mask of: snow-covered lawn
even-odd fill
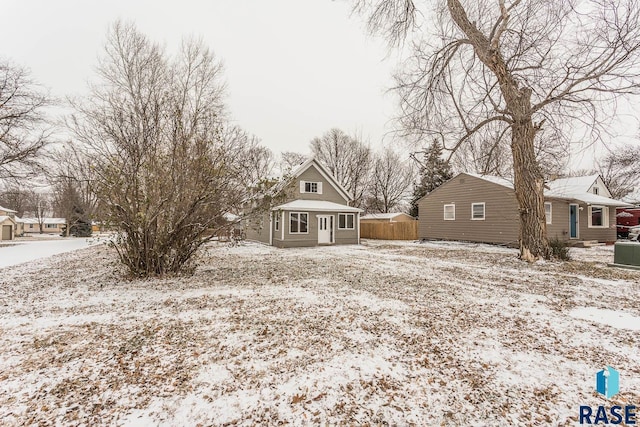
[[[114,252],[103,245],[42,260],[39,271],[25,265],[0,270],[0,425],[235,425],[317,424],[366,425],[575,425],[580,405],[640,404],[640,272],[605,267],[613,256],[610,248],[572,249],[576,262],[527,264],[518,261],[512,249],[473,244],[388,242],[371,241],[355,246],[281,250],[252,244],[235,247],[214,244],[193,277],[127,281],[119,278]],[[595,373],[607,364],[621,371],[621,391],[610,402],[594,392]]]
[[[8,241],[0,243],[0,268],[12,266],[20,264],[87,247],[98,242],[96,239],[78,238],[62,238],[58,236],[57,238],[45,234],[40,236],[47,236],[39,240],[32,238],[22,240],[18,239],[14,241]]]

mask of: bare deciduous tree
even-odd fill
[[[92,159],[96,176],[93,188],[103,204],[107,219],[122,232],[115,246],[121,259],[131,274],[136,276],[159,275],[179,272],[192,266],[191,262],[202,245],[211,239],[211,229],[222,223],[224,214],[238,207],[243,197],[241,184],[245,176],[245,166],[238,161],[246,145],[236,138],[224,138],[224,86],[222,82],[222,66],[210,50],[197,41],[185,41],[178,56],[171,57],[131,25],[118,22],[112,27],[99,68],[100,84],[93,86],[90,98],[83,103],[76,103],[77,112],[70,123],[80,145]]]
[[[261,145],[258,137],[249,134],[238,126],[223,129],[223,138],[227,145],[238,147],[238,156],[235,161],[245,167],[240,170],[240,187],[244,188],[248,188],[255,185],[260,180],[271,175],[273,171],[274,165],[273,153],[267,148]]]
[[[301,153],[287,151],[281,153],[281,159],[279,163],[280,168],[282,173],[287,173],[294,169],[301,164],[307,160],[308,156]]]
[[[325,165],[342,186],[348,191],[353,198],[353,205],[357,207],[361,206],[368,184],[372,159],[371,150],[357,138],[348,135],[341,130],[334,128],[327,132],[321,137],[314,138],[311,142],[311,151],[321,163]]]
[[[48,141],[49,131],[46,125],[44,109],[50,102],[47,95],[31,78],[27,70],[0,58],[0,179],[24,177],[28,175],[37,164],[38,156]]]
[[[30,190],[28,193],[28,210],[33,217],[37,220],[40,234],[44,233],[44,223],[45,219],[50,211],[51,206],[51,202],[50,198],[48,194],[42,191]]]
[[[10,183],[0,195],[0,206],[15,210],[18,217],[22,217],[29,208],[29,193],[26,191],[21,189],[19,183]]]
[[[415,179],[415,174],[409,159],[403,161],[398,154],[388,148],[375,156],[370,182],[370,192],[366,208],[367,212],[377,212],[386,213],[391,212],[399,207],[402,202],[406,200],[408,196]]]
[[[631,193],[640,186],[640,147],[636,146],[626,146],[622,147],[612,147],[612,150],[597,160],[595,169],[577,170],[567,174],[570,176],[580,176],[596,174],[600,175],[611,194],[614,199],[621,199]]]
[[[605,117],[613,112],[615,97],[636,94],[640,85],[640,9],[637,0],[574,0],[562,1],[480,0],[476,1],[442,0],[438,5],[434,26],[425,25],[419,28],[437,28],[433,33],[423,34],[423,40],[415,43],[413,66],[398,76],[398,88],[402,101],[401,126],[409,135],[422,136],[438,133],[445,135],[446,148],[453,151],[465,144],[484,139],[507,140],[511,152],[515,191],[519,206],[520,226],[520,257],[528,262],[551,255],[545,224],[543,190],[547,164],[543,156],[558,158],[558,143],[570,141],[566,132],[570,125],[594,129],[592,136],[596,137]],[[369,15],[370,29],[387,35],[391,42],[403,40],[408,31],[414,28],[422,15],[412,0],[359,0],[355,7]]]

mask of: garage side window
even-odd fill
[[[483,202],[481,203],[472,203],[472,220],[484,220],[485,218],[485,203]]]
[[[446,204],[448,205],[444,205],[444,220],[455,220],[455,204]]]

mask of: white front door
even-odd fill
[[[333,243],[333,229],[334,223],[332,215],[317,215],[318,225],[318,244],[329,244]]]

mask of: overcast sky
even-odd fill
[[[87,81],[95,77],[94,71],[110,24],[119,18],[133,21],[142,32],[174,53],[183,36],[200,36],[224,63],[230,109],[235,123],[257,136],[273,151],[307,151],[310,140],[333,127],[338,127],[349,133],[358,132],[375,147],[379,145],[389,127],[395,104],[393,96],[384,94],[392,82],[391,76],[397,60],[389,57],[384,41],[367,36],[361,18],[350,16],[349,3],[329,0],[283,0],[151,1],[112,0],[108,1],[64,0],[12,0],[3,2],[3,24],[0,28],[0,54],[30,69],[34,78],[49,88],[54,96],[80,95],[86,91]]]
[[[117,19],[130,20],[152,39],[165,45],[169,51],[175,52],[183,36],[200,36],[224,62],[229,105],[234,121],[243,128],[261,138],[263,143],[277,154],[281,151],[307,151],[310,140],[333,127],[338,127],[349,133],[358,133],[375,148],[390,141],[391,121],[396,107],[395,96],[384,93],[392,84],[392,75],[397,66],[399,53],[389,53],[383,40],[367,35],[361,19],[350,15],[349,2],[326,0],[218,0],[214,1],[118,0],[103,1],[71,0],[3,0],[3,24],[0,28],[0,55],[31,69],[33,77],[49,88],[54,96],[82,95],[86,90],[88,80],[95,78],[94,70],[103,47],[108,27]],[[618,111],[618,120],[614,125],[614,142],[638,143],[638,108],[626,106]],[[592,146],[581,151],[575,147],[572,157],[573,168],[592,168],[594,153],[603,152],[599,146]]]

